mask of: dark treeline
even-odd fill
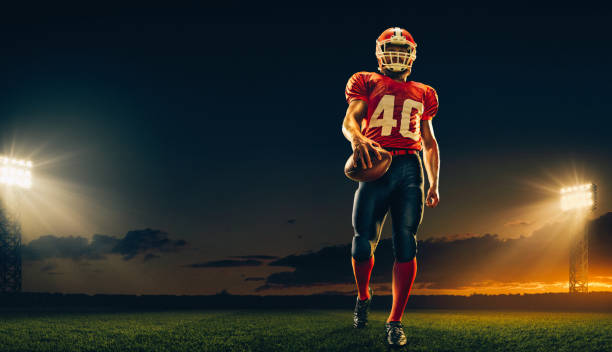
[[[98,294],[94,295],[80,294],[45,293],[24,293],[0,293],[0,310],[42,309],[111,310],[214,309],[241,309],[260,308],[297,309],[352,309],[356,296],[336,295],[269,296],[233,295],[224,292],[214,295],[203,296],[187,295],[114,295]],[[612,311],[612,292],[596,292],[594,293],[571,295],[567,293],[554,293],[514,295],[478,295],[464,296],[442,295],[411,295],[406,309],[495,309],[585,311]],[[372,309],[390,309],[393,297],[389,296],[375,296],[372,303]]]

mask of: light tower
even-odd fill
[[[13,214],[9,214],[8,209],[5,204],[1,204],[0,211],[0,292],[20,292],[22,287],[21,256],[21,232],[19,220],[19,204],[15,204],[15,209],[17,209]],[[2,186],[3,195],[9,194],[9,189],[17,187],[20,188],[29,189],[32,184],[32,178],[31,171],[32,165],[31,161],[18,160],[2,156],[0,156],[0,186]],[[15,201],[19,203],[19,194],[16,194]],[[2,203],[6,203],[7,199],[1,199]]]
[[[588,258],[589,246],[588,235],[589,231],[588,214],[595,210],[597,205],[596,198],[597,193],[595,184],[585,184],[576,186],[563,188],[560,190],[561,196],[561,209],[565,212],[573,215],[578,224],[582,224],[578,229],[577,233],[572,234],[570,244],[569,267],[569,293],[588,293]]]

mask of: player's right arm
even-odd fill
[[[361,132],[361,123],[367,112],[367,101],[356,99],[350,102],[346,112],[342,127],[342,131],[344,135],[350,143],[355,155],[354,160],[361,159],[363,169],[372,167],[370,156],[368,152],[369,149],[373,150],[380,161],[382,157],[376,148],[381,148],[380,144],[364,136]]]

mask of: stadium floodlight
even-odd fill
[[[588,285],[589,281],[588,276],[589,228],[589,224],[586,218],[589,211],[594,211],[597,206],[597,188],[595,184],[588,183],[569,187],[565,187],[560,190],[561,196],[561,208],[563,212],[573,211],[577,218],[583,219],[583,229],[578,231],[571,239],[569,262],[569,293],[588,293]]]
[[[11,186],[15,185],[24,188],[31,188],[32,184],[32,175],[31,171],[32,165],[31,161],[13,159],[4,156],[0,156],[0,183]]]
[[[594,208],[596,200],[596,186],[593,184],[584,184],[570,187],[565,187],[560,190],[561,196],[561,207],[562,211],[566,211],[576,209]]]
[[[15,212],[12,220],[9,220],[10,217],[5,213],[4,204],[0,207],[2,226],[0,230],[0,292],[21,292],[22,286],[21,245],[21,226],[19,222],[20,196],[18,195],[10,201],[18,203],[14,205]],[[18,187],[28,189],[32,187],[32,162],[30,161],[16,159],[5,156],[0,156],[0,184],[4,184],[8,188]],[[3,203],[4,199],[0,199]]]

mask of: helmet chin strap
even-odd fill
[[[379,71],[384,74],[390,77],[399,77],[407,72],[409,72],[407,76],[409,76],[411,72],[411,70],[409,69],[405,69],[401,71],[394,71],[387,69],[383,68],[382,71],[380,67],[379,66]]]
[[[391,70],[388,68],[381,68],[382,66],[379,61],[378,70],[378,71],[382,73],[389,72],[398,74],[402,74],[406,72],[406,71],[410,71],[410,68],[405,68],[400,71],[395,71]]]

